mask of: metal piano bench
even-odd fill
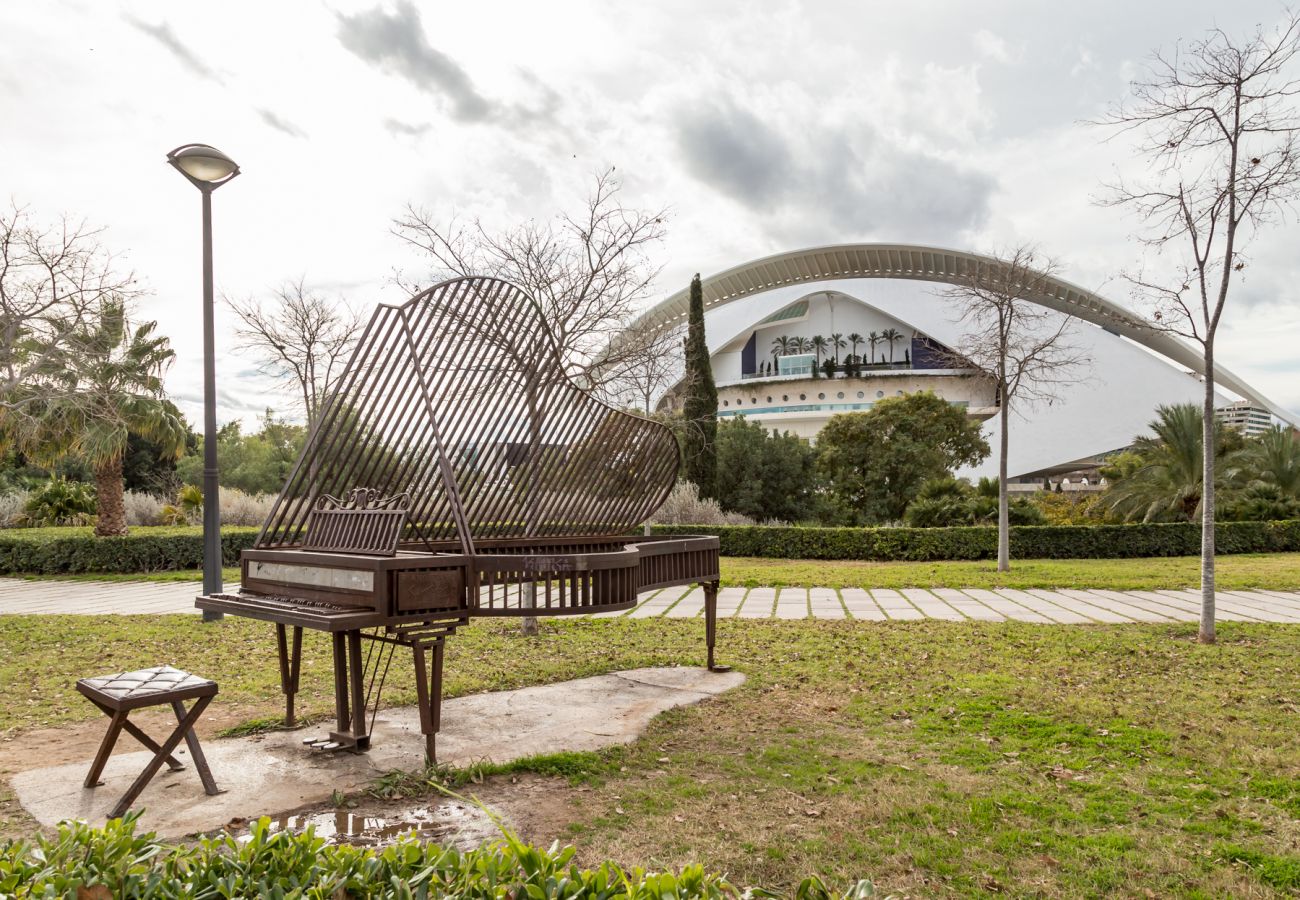
[[[99,778],[120,734],[124,729],[155,755],[108,815],[109,819],[121,818],[165,761],[173,772],[185,766],[172,755],[183,738],[208,796],[220,793],[210,771],[194,729],[195,724],[218,691],[217,683],[165,665],[136,671],[83,679],[76,683],[77,690],[110,718],[109,727],[84,783],[86,789],[101,785]],[[132,710],[170,703],[178,723],[171,735],[160,745],[127,718]],[[187,711],[183,703],[187,700],[196,700]]]

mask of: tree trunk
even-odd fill
[[[1214,365],[1212,338],[1208,338],[1205,345],[1205,390],[1203,416],[1203,457],[1201,571],[1201,612],[1198,639],[1200,643],[1212,644],[1216,642],[1215,613],[1215,426]]]
[[[97,490],[97,520],[94,533],[99,536],[126,535],[128,530],[125,515],[123,495],[123,473],[122,458],[119,456],[110,461],[96,466],[95,471]]]
[[[1009,507],[1007,481],[1008,476],[1009,406],[1004,402],[1001,414],[999,460],[998,527],[998,554],[997,571],[1002,572],[1009,571]]]

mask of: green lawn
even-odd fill
[[[1034,560],[1014,561],[1010,573],[998,574],[992,561],[876,562],[722,558],[723,586],[811,586],[880,588],[925,587],[1097,588],[1121,590],[1193,588],[1199,586],[1199,557],[1169,557],[1134,559]],[[1252,588],[1300,591],[1300,553],[1230,555],[1218,557],[1218,586],[1225,590]],[[203,575],[197,569],[136,575],[98,575],[50,576],[61,579],[123,581],[199,581]],[[227,568],[223,577],[230,582],[239,580],[239,569]]]
[[[555,781],[553,798],[584,863],[609,856],[626,865],[674,867],[697,859],[743,883],[786,888],[813,871],[843,886],[859,876],[873,878],[881,895],[1278,896],[1300,891],[1300,683],[1300,626],[1221,624],[1219,646],[1197,646],[1189,626],[1038,626],[1018,624],[723,621],[719,627],[720,658],[748,674],[746,685],[704,705],[660,716],[646,736],[628,748],[538,761],[533,768],[569,776]],[[270,626],[234,619],[206,625],[190,617],[7,617],[0,617],[0,740],[30,727],[98,716],[71,688],[75,676],[167,660],[220,680],[219,704],[239,703],[252,716],[274,714],[279,701]],[[703,650],[702,624],[688,620],[544,621],[540,638],[524,639],[510,622],[477,622],[447,642],[447,693],[496,689],[646,665],[700,664]],[[324,642],[311,634],[302,681],[307,712],[328,713],[330,680]],[[387,699],[401,703],[413,697],[408,673],[393,667]]]

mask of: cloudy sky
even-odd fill
[[[388,231],[407,202],[503,224],[574,207],[597,169],[615,165],[630,205],[671,208],[660,294],[671,293],[696,271],[707,274],[770,253],[823,243],[896,240],[987,251],[1030,240],[1061,261],[1064,277],[1126,301],[1118,274],[1138,261],[1133,220],[1092,202],[1117,167],[1129,168],[1130,147],[1082,123],[1124,92],[1150,51],[1218,26],[1240,34],[1282,15],[1278,2],[938,2],[662,2],[448,3],[414,2],[117,3],[107,0],[0,4],[0,191],[44,219],[66,212],[107,228],[106,241],[150,286],[144,309],[180,351],[168,385],[192,421],[200,421],[199,195],[163,162],[167,151],[183,142],[211,142],[239,161],[244,174],[215,194],[217,291],[239,298],[260,297],[290,278],[361,306],[403,299],[392,282],[394,270],[418,274],[423,266]],[[1257,244],[1220,341],[1219,360],[1279,402],[1300,410],[1300,290],[1296,226],[1275,231]],[[251,419],[266,406],[286,410],[285,392],[257,376],[223,313],[218,317],[222,419]]]

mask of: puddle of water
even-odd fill
[[[315,834],[330,843],[374,847],[386,846],[411,833],[422,841],[454,846],[465,851],[501,837],[498,829],[483,811],[477,807],[451,801],[443,804],[415,807],[378,814],[343,809],[274,817],[270,827],[272,832],[284,830],[301,832],[313,826]]]

